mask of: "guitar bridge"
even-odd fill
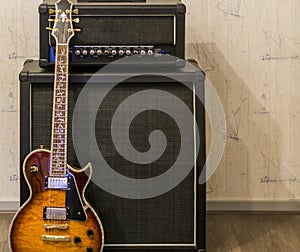
[[[71,240],[69,236],[65,236],[51,235],[42,235],[42,237],[41,237],[43,241],[59,242],[69,242]]]
[[[59,207],[44,207],[43,215],[43,219],[46,220],[67,220],[69,217],[69,208]]]

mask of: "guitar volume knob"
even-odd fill
[[[74,243],[77,245],[81,244],[81,238],[79,236],[75,236],[74,239]]]
[[[94,235],[94,231],[92,229],[88,229],[86,232],[87,236],[90,238],[92,238]]]

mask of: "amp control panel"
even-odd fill
[[[73,45],[70,49],[70,61],[72,64],[72,66],[80,66],[84,65],[93,67],[94,66],[103,66],[108,64],[119,59],[137,55],[139,55],[142,60],[143,56],[147,56],[147,60],[152,59],[150,58],[166,55],[173,54],[172,48],[168,48],[168,46],[163,47],[159,47],[150,45],[146,46],[115,46],[93,45]],[[54,46],[50,48],[50,62],[55,63],[55,48]]]
[[[162,54],[166,54],[167,52],[166,50],[158,48],[154,48],[153,46],[135,46],[137,47],[131,46],[85,46],[73,46],[72,58],[90,56],[94,58],[101,57],[101,56],[108,57],[119,57],[135,55],[145,55]]]

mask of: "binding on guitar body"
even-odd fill
[[[51,151],[42,148],[32,151],[25,159],[23,165],[23,173],[30,189],[30,196],[14,217],[9,230],[9,244],[11,252],[53,252],[57,251],[70,252],[80,251],[88,252],[103,251],[104,233],[100,219],[86,200],[84,194],[92,174],[92,168],[90,164],[80,170],[70,167],[67,163],[67,125],[68,103],[68,64],[69,40],[74,36],[74,32],[79,30],[73,28],[72,22],[79,22],[78,18],[72,20],[72,13],[78,13],[78,9],[73,10],[73,4],[67,0],[60,0],[55,4],[56,8],[49,14],[55,14],[55,19],[48,22],[54,22],[51,34],[56,40],[56,55],[52,122]]]

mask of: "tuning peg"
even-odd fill
[[[80,29],[75,29],[77,28],[73,29],[69,28],[68,31],[69,32],[80,32],[82,30]]]
[[[60,22],[62,20],[58,19],[48,19],[48,22]]]
[[[56,27],[55,29],[48,27],[46,27],[46,30],[57,32],[58,32],[58,29]]]
[[[68,14],[73,13],[77,15],[78,13],[79,15],[79,10],[77,9],[73,9],[75,10],[66,10],[66,14]]]
[[[78,23],[79,23],[79,18],[76,18],[72,20],[73,22]],[[71,19],[67,19],[67,22],[70,23],[71,21]]]
[[[62,10],[58,9],[60,10],[49,9],[48,12],[50,14],[58,13],[62,13]]]

